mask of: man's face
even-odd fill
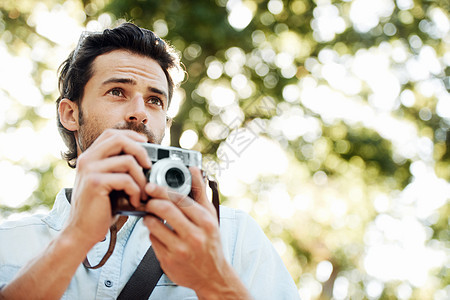
[[[168,101],[168,84],[167,79],[160,65],[153,59],[123,50],[116,50],[97,57],[93,63],[93,75],[86,85],[84,91],[84,95],[80,103],[79,118],[79,129],[76,135],[79,151],[85,151],[105,129],[113,128],[134,130],[146,136],[149,142],[160,144],[163,139],[166,125],[166,116]]]

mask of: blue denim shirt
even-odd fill
[[[297,288],[279,256],[267,238],[254,220],[242,211],[221,207],[221,221],[220,230],[225,256],[239,275],[241,279],[256,299],[299,299]],[[94,270],[85,268],[81,263],[62,298],[63,299],[116,299],[122,289],[142,259],[150,245],[148,229],[142,224],[142,219],[135,217],[130,217],[117,234],[116,246],[113,253],[103,267]],[[69,215],[70,206],[63,189],[57,196],[53,209],[46,215],[36,215],[17,221],[6,222],[0,226],[0,288],[11,281],[20,268],[37,255],[60,233]],[[159,281],[150,298],[151,299],[197,299],[196,293],[191,289],[176,285],[164,274]],[[108,233],[105,240],[96,244],[87,255],[89,262],[93,265],[99,262],[107,251],[110,237]]]

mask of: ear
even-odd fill
[[[78,116],[79,116],[78,105],[74,102],[66,98],[63,98],[60,102],[58,109],[59,114],[61,123],[67,130],[74,131],[78,131],[79,127]]]

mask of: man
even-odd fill
[[[58,121],[60,132],[69,149],[64,156],[71,166],[76,168],[76,179],[72,190],[64,189],[58,194],[52,211],[47,215],[39,215],[15,222],[7,222],[0,227],[0,299],[116,299],[151,245],[164,273],[149,299],[252,299],[298,299],[298,294],[292,279],[268,240],[252,219],[242,212],[221,207],[219,225],[214,207],[207,199],[204,180],[198,168],[191,167],[193,200],[146,181],[143,170],[151,168],[151,163],[145,150],[138,142],[160,143],[168,125],[167,110],[175,84],[171,73],[179,68],[179,62],[174,50],[150,31],[125,23],[115,29],[84,35],[75,49],[61,67],[59,82]],[[110,194],[115,191],[123,191],[133,206],[150,213],[143,217],[112,216]],[[115,246],[111,254],[109,245]]]

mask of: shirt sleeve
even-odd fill
[[[10,282],[19,270],[21,268],[18,266],[4,265],[0,265],[0,290]]]
[[[282,260],[271,243],[257,223],[248,215],[244,212],[237,210],[236,215],[238,220],[234,253],[232,261],[233,265],[240,275],[241,279],[256,299],[299,299],[299,295],[298,290],[290,274],[287,270]]]

